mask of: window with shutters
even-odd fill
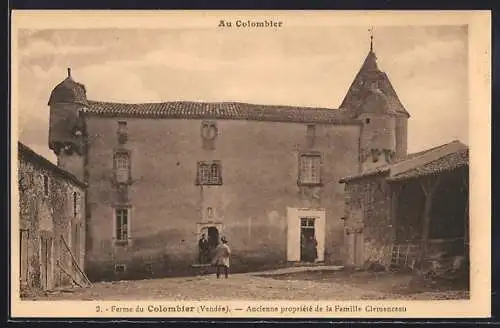
[[[115,234],[116,241],[120,243],[127,243],[129,239],[129,223],[130,217],[129,212],[129,208],[115,208],[115,225],[116,229]]]
[[[222,170],[220,161],[204,161],[198,162],[197,177],[197,185],[222,185]]]
[[[321,155],[318,153],[309,153],[305,154],[301,154],[299,158],[299,177],[298,181],[300,185],[317,185],[321,184]]]
[[[129,183],[131,178],[130,175],[131,170],[130,167],[130,154],[126,151],[120,151],[115,153],[114,158],[115,181],[118,183]]]

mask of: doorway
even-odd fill
[[[41,237],[41,249],[40,247],[41,255],[41,287],[44,289],[50,289],[52,286],[52,268],[53,264],[52,257],[52,241],[53,241],[51,237]]]
[[[210,254],[212,255],[216,247],[218,246],[219,242],[219,231],[216,227],[212,226],[207,228],[207,234],[209,249]]]
[[[211,260],[213,257],[215,249],[218,245],[222,229],[222,223],[197,223],[197,247],[195,264],[193,265],[199,266],[210,265]],[[206,250],[202,250],[202,245],[201,240],[204,234],[206,238]]]
[[[317,258],[317,243],[315,235],[315,218],[309,218],[301,218],[301,228],[300,226],[301,233],[301,237],[300,244],[301,242],[300,262],[314,262]]]
[[[307,260],[308,258],[302,247],[303,242],[312,236],[316,239],[316,250],[316,262],[324,262],[325,258],[325,247],[326,211],[322,209],[297,208],[287,207],[287,261],[292,262],[299,262],[303,261],[304,255]]]

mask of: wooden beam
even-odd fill
[[[59,260],[57,260],[56,264],[64,274],[68,276],[73,282],[75,284],[79,287],[84,287],[70,274],[66,271],[62,265],[61,265]]]
[[[469,244],[469,179],[468,174],[463,174],[462,177],[462,183],[466,193],[466,198],[464,214],[464,255],[468,260],[468,256],[469,250],[468,251]]]
[[[427,254],[427,248],[428,238],[430,227],[430,220],[431,222],[430,214],[432,206],[433,198],[434,193],[438,186],[440,181],[440,177],[439,175],[435,177],[425,177],[420,181],[420,185],[423,191],[425,198],[424,208],[422,220],[423,223],[422,230],[421,246],[419,252],[418,261],[421,267],[423,266],[423,260]]]
[[[89,285],[90,286],[92,286],[92,284],[87,276],[83,271],[79,265],[78,261],[76,260],[64,238],[65,237],[61,235],[61,239],[63,242],[63,244],[69,253],[71,257],[73,265],[75,265],[78,270],[82,275],[86,281]]]

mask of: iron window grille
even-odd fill
[[[197,185],[222,185],[222,169],[220,161],[204,161],[198,162],[197,177]]]

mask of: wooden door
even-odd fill
[[[41,237],[41,270],[40,275],[41,287],[44,289],[50,289],[52,286],[52,238],[48,237]]]
[[[20,231],[20,262],[19,266],[20,270],[20,277],[21,283],[26,283],[28,282],[29,272],[29,266],[28,243],[28,230],[22,229]]]

